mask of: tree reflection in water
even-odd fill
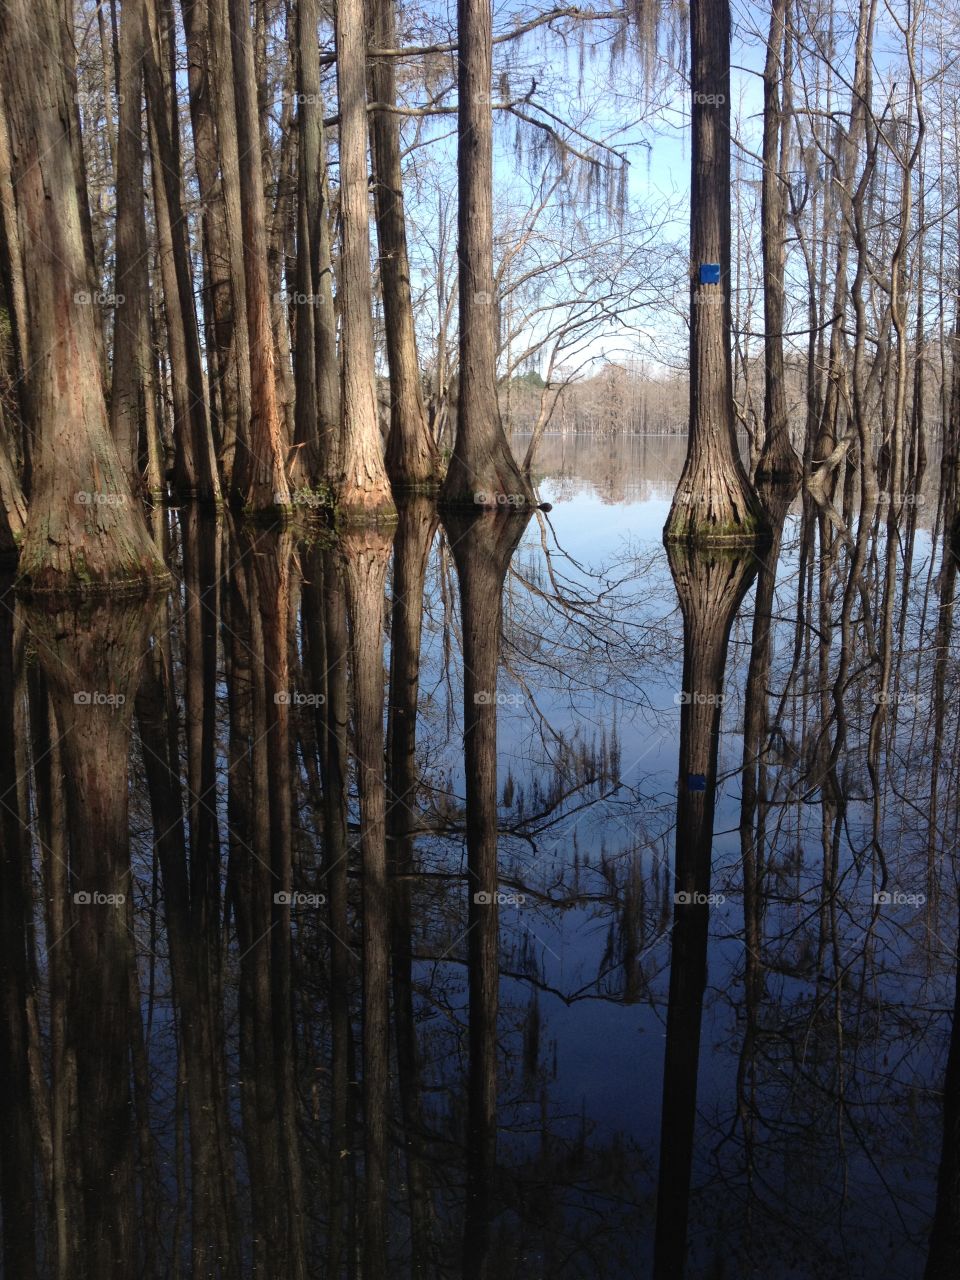
[[[758,554],[700,557],[659,547],[661,463],[626,454],[589,472],[573,448],[548,483],[552,514],[439,518],[430,500],[410,499],[388,531],[248,526],[186,508],[154,517],[177,581],[164,600],[78,609],[4,598],[0,636],[3,1035],[0,1039],[4,1274],[13,1277],[412,1277],[947,1276],[959,1239],[956,981],[957,708],[953,624],[956,561],[914,505],[903,537],[868,496],[765,495],[778,539]]]

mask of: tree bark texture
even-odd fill
[[[691,221],[690,415],[687,456],[665,529],[669,541],[731,544],[756,541],[765,529],[764,513],[740,460],[735,431],[731,353],[730,81],[730,0],[693,0],[690,11],[692,108]],[[720,265],[719,284],[700,283],[701,266]]]
[[[393,513],[392,496],[385,468],[376,400],[371,300],[365,58],[366,52],[363,0],[339,0],[335,13],[339,108],[341,249],[338,296],[340,301],[342,370],[341,423],[341,467],[338,488],[338,505],[346,516],[369,517]]]
[[[87,591],[107,585],[138,586],[167,575],[138,508],[133,504],[126,472],[109,430],[93,296],[88,285],[94,273],[77,192],[77,177],[70,130],[74,107],[62,63],[50,52],[59,49],[63,38],[61,9],[49,0],[37,6],[18,0],[0,9],[0,65],[11,152],[11,178],[16,197],[31,356],[29,400],[35,446],[29,511],[20,560],[21,583],[33,590]]]
[[[456,441],[440,496],[445,504],[493,506],[501,505],[533,506],[532,489],[516,463],[506,439],[498,407],[496,365],[497,339],[493,269],[492,16],[490,0],[458,0],[459,53],[458,58],[458,246],[460,333],[459,397]]]

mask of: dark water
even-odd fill
[[[428,502],[405,508],[396,532],[306,536],[301,529],[250,532],[188,510],[160,514],[177,588],[152,609],[115,605],[56,615],[7,600],[2,632],[4,1098],[3,1203],[7,1275],[85,1276],[640,1277],[698,1277],[921,1277],[936,1197],[957,948],[957,662],[952,630],[954,567],[939,538],[935,499],[913,504],[889,531],[884,507],[849,520],[800,498],[781,505],[782,541],[770,552],[668,557],[659,539],[683,453],[678,440],[575,441],[547,437],[541,458],[543,514],[438,522]]]

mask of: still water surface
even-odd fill
[[[925,1267],[942,1138],[942,1096],[955,992],[957,923],[957,687],[952,558],[944,566],[934,501],[915,504],[891,539],[883,512],[844,524],[805,498],[779,503],[782,535],[771,552],[691,558],[660,543],[683,445],[674,439],[581,440],[546,438],[538,492],[551,511],[439,523],[428,502],[406,507],[396,531],[316,538],[293,530],[251,533],[189,510],[158,514],[179,587],[152,610],[117,606],[55,617],[19,603],[3,628],[5,842],[33,867],[28,879],[6,869],[6,1013],[20,1029],[3,1065],[16,1083],[2,1103],[16,1138],[5,1153],[5,1223],[42,1275],[638,1277],[922,1277]]]

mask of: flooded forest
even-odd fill
[[[18,1280],[950,1280],[960,1273],[960,453],[960,15],[940,0],[631,0],[625,7],[473,0],[0,0],[0,1277]]]

